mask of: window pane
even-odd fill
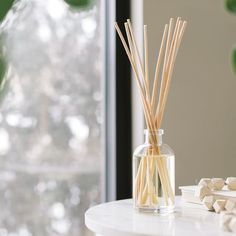
[[[0,210],[0,235],[32,235],[37,236],[50,235],[90,235],[84,225],[84,212],[88,207],[101,201],[103,193],[103,174],[104,151],[102,146],[103,142],[103,91],[102,87],[103,79],[102,29],[101,20],[101,1],[93,0],[92,5],[86,8],[71,8],[62,0],[17,0],[13,9],[1,25],[1,48],[8,68],[4,78],[5,85],[1,95],[5,94],[1,101],[0,116]]]

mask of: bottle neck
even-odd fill
[[[151,130],[146,129],[144,130],[145,140],[145,144],[160,146],[162,145],[162,135],[164,134],[164,130],[163,129],[159,129],[155,131],[151,131]]]

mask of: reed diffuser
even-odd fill
[[[151,83],[149,72],[148,51],[148,46],[147,25],[144,25],[144,60],[142,60],[133,31],[130,19],[124,23],[127,39],[125,39],[117,23],[115,23],[115,27],[131,64],[141,97],[142,105],[147,128],[145,132],[146,137],[145,144],[140,146],[135,150],[133,158],[133,191],[134,207],[139,210],[144,211],[154,211],[160,213],[166,213],[173,212],[174,208],[174,159],[174,153],[168,146],[162,144],[162,138],[163,130],[160,128],[162,121],[165,108],[175,61],[187,23],[178,17],[174,25],[174,18],[170,19],[169,24],[165,25],[156,65],[155,73],[153,83]]]

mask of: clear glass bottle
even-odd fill
[[[135,210],[136,209],[140,211],[151,212],[156,212],[162,214],[170,213],[174,211],[175,180],[175,158],[174,153],[171,148],[167,145],[162,143],[162,136],[164,132],[161,128],[156,131],[144,130],[145,138],[145,143],[137,147],[133,155],[133,197]]]

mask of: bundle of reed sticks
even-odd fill
[[[141,58],[141,54],[136,41],[131,22],[129,19],[124,23],[127,39],[125,39],[116,21],[115,27],[123,45],[126,53],[131,64],[141,97],[142,105],[147,128],[151,135],[150,139],[152,144],[145,158],[142,159],[139,166],[135,180],[133,193],[140,205],[151,204],[156,204],[158,200],[157,197],[157,193],[152,183],[152,180],[155,164],[157,167],[165,199],[167,204],[174,202],[174,192],[171,186],[167,166],[165,161],[165,157],[161,155],[160,150],[156,144],[158,140],[154,132],[160,129],[166,104],[175,62],[176,58],[181,42],[186,26],[187,22],[178,17],[175,23],[173,18],[170,19],[169,24],[165,25],[157,60],[153,82],[151,81],[149,71],[148,39],[147,32],[147,25],[144,25],[144,59]],[[149,156],[153,157],[152,159],[148,158]],[[145,183],[144,180],[144,174],[145,176]]]

